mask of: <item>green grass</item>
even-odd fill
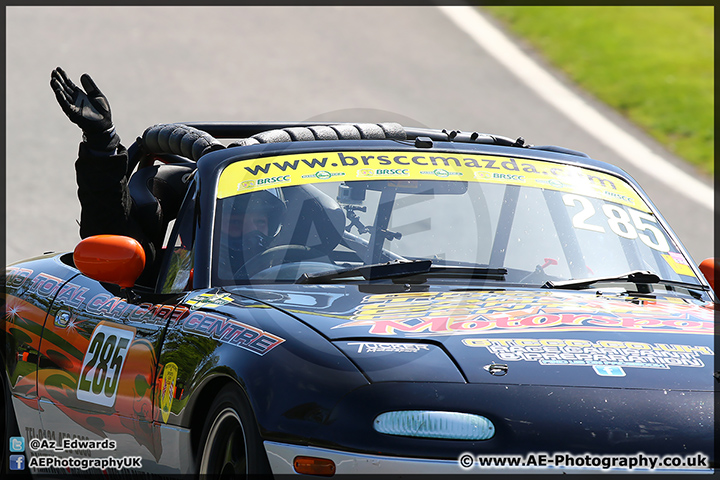
[[[714,174],[714,9],[709,6],[562,6],[544,7],[522,6],[493,6],[482,8],[499,19],[513,32],[524,39],[579,86],[623,114],[676,154],[697,166],[706,173]]]

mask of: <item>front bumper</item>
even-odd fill
[[[293,465],[294,457],[299,456],[308,456],[324,458],[332,460],[336,466],[336,474],[441,474],[466,473],[459,465],[458,461],[421,459],[352,453],[316,447],[286,444],[266,441],[264,443],[268,458],[273,474],[277,475],[286,474],[296,474]]]
[[[707,473],[712,471],[714,439],[714,404],[712,391],[680,391],[529,385],[380,382],[358,388],[344,397],[322,421],[294,420],[285,424],[282,433],[272,432],[265,436],[265,448],[274,473],[294,474],[294,460],[297,455],[329,459],[335,463],[337,473],[425,474],[504,473]],[[491,439],[473,441],[396,436],[377,432],[372,427],[375,417],[384,412],[419,409],[479,414],[494,422],[495,434]],[[466,453],[471,456],[467,470],[460,465],[461,456]],[[502,462],[504,457],[520,463]],[[661,463],[665,457],[670,457],[671,463]],[[291,437],[287,432],[302,432]]]

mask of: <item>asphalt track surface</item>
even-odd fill
[[[77,84],[82,73],[89,73],[110,101],[115,124],[125,144],[129,144],[152,124],[188,121],[342,121],[374,122],[397,121],[406,125],[492,133],[513,138],[521,136],[534,145],[563,145],[620,166],[639,181],[697,262],[713,255],[713,211],[624,161],[606,142],[600,141],[555,109],[472,40],[435,7],[6,7],[6,122],[6,262],[10,263],[50,251],[71,251],[78,241],[79,206],[73,169],[81,133],[62,113],[49,86],[50,71],[60,65]],[[619,116],[581,92],[576,92],[621,128],[637,137],[653,152],[711,185],[711,178],[702,177]]]

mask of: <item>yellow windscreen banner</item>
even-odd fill
[[[220,176],[218,187],[218,199],[269,188],[334,181],[403,180],[445,180],[517,185],[574,193],[609,201],[647,212],[651,211],[634,189],[620,178],[600,172],[575,166],[502,156],[417,152],[369,151],[351,151],[347,152],[319,152],[268,157],[240,161],[226,167]]]

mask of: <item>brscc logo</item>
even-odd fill
[[[238,191],[242,189],[249,189],[255,187],[255,182],[252,180],[247,180],[238,184]]]

